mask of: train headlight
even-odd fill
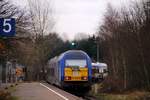
[[[65,80],[71,80],[71,77],[67,76],[66,75]]]
[[[83,80],[87,80],[87,77],[82,77]]]

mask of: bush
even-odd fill
[[[120,92],[124,91],[123,86],[123,80],[121,80],[110,76],[108,77],[104,80],[102,84],[102,89],[101,87],[99,91],[105,93],[112,93],[110,92],[116,93],[114,92],[118,93],[122,93]],[[118,85],[115,84],[120,84]]]
[[[18,100],[18,98],[16,97],[11,96],[11,93],[6,91],[0,91],[0,100]]]
[[[11,95],[9,92],[1,91],[0,92],[0,100],[9,100],[9,99]]]

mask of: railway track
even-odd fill
[[[88,94],[89,90],[89,89],[78,88],[76,89],[72,89],[68,88],[70,89],[65,89],[65,91],[70,93],[74,95],[83,99],[84,100],[98,100],[96,98]]]
[[[88,94],[89,90],[90,89],[81,88],[83,87],[79,88],[73,88],[63,89],[55,85],[52,85],[55,87],[63,90],[69,93],[71,93],[71,94],[76,96],[84,100],[98,100],[96,98]],[[50,84],[50,83],[45,82],[45,83]]]
[[[97,100],[95,97],[87,95],[86,95],[82,98],[85,100]]]

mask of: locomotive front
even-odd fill
[[[73,51],[66,52],[66,54],[64,56],[64,65],[63,72],[64,70],[63,75],[63,85],[69,86],[72,85],[72,86],[76,85],[89,86],[91,81],[91,69],[92,71],[91,66],[91,61],[89,57],[85,52],[77,50],[71,50]]]

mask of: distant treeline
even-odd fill
[[[103,47],[103,53],[105,62],[107,62],[109,69],[109,77],[105,80],[104,85],[105,86],[104,90],[109,91],[107,90],[114,91],[121,91],[133,89],[143,89],[150,90],[150,1],[148,0],[143,1],[145,0],[138,2],[134,2],[128,7],[122,7],[120,10],[116,9],[110,5],[108,5],[107,10],[107,11],[104,16],[104,22],[99,28],[99,35],[101,39],[101,43]]]

